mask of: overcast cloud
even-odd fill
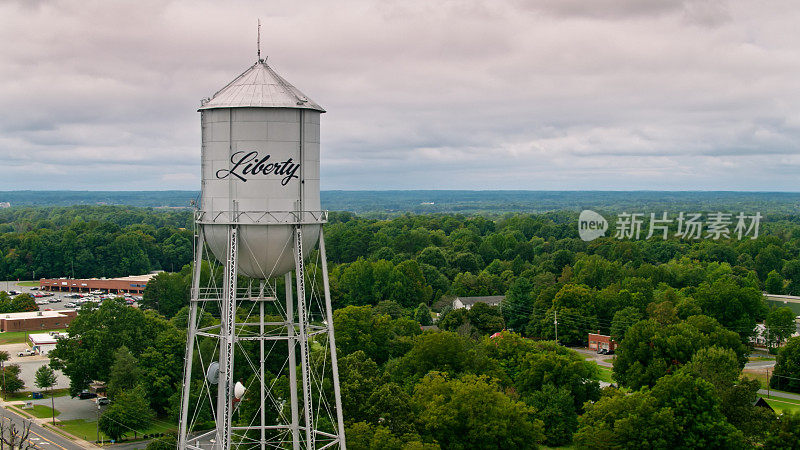
[[[441,2],[406,0],[397,2],[355,1],[53,1],[0,1],[0,189],[199,189],[199,100],[214,93],[255,61],[256,18],[262,19],[262,50],[275,70],[328,110],[322,125],[322,189],[539,189],[800,190],[800,11],[796,1],[552,0],[529,1]]]

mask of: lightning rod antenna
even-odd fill
[[[258,20],[258,25],[257,44],[257,50],[258,62],[262,62],[261,56],[260,41],[260,31],[261,27],[260,18]]]

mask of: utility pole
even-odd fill
[[[558,343],[558,327],[557,310],[555,310],[554,322],[555,332],[555,341],[557,345]]]
[[[770,384],[769,368],[765,368],[766,376],[766,382],[768,390],[768,399],[770,396]]]

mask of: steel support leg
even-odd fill
[[[325,301],[327,328],[329,342],[334,392],[335,406],[337,418],[337,434],[339,439],[340,449],[346,450],[346,442],[339,380],[337,350],[335,343],[333,313],[331,301],[324,235],[321,228],[319,241],[320,257],[322,267],[323,285]]]
[[[189,421],[189,408],[191,389],[191,378],[194,348],[197,326],[197,313],[199,294],[199,288],[204,242],[204,235],[202,227],[199,227],[196,244],[193,275],[187,332],[187,343],[185,352],[184,371],[180,416],[180,422],[178,448],[183,450],[186,446]]]
[[[238,241],[237,237],[238,231],[234,224],[228,228],[228,245],[223,284],[223,292],[221,308],[219,372],[219,380],[217,402],[217,447],[222,450],[230,450],[232,437],[231,428],[233,404],[233,387],[235,383],[233,379],[235,335],[237,274],[237,253]]]
[[[265,450],[266,446],[266,414],[265,407],[266,401],[265,380],[264,376],[265,372],[265,342],[263,338],[265,333],[264,320],[265,310],[264,300],[265,280],[261,280],[259,288],[259,334],[261,338],[259,341],[260,361],[260,371],[259,375],[260,389],[260,446],[261,450]]]
[[[295,257],[297,296],[297,300],[299,331],[299,337],[301,360],[301,369],[304,405],[306,445],[307,450],[315,448],[313,428],[311,382],[310,373],[310,359],[308,341],[308,322],[305,291],[304,272],[304,260],[302,240],[302,225],[296,225],[294,234],[295,244]]]
[[[299,420],[297,381],[296,348],[297,340],[295,336],[295,325],[294,302],[292,288],[292,274],[289,272],[285,274],[286,306],[287,333],[288,351],[289,387],[290,391],[291,411],[291,430],[292,434],[293,450],[300,450]]]

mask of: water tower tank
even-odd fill
[[[282,275],[294,268],[293,239],[293,223],[303,223],[303,245],[307,256],[317,243],[321,224],[319,171],[320,142],[319,137],[320,115],[325,111],[279,75],[261,59],[211,97],[203,101],[200,109],[202,129],[202,192],[198,222],[203,229],[206,241],[217,260],[225,262],[228,237],[228,224],[238,223],[238,272],[249,277],[263,279]]]

